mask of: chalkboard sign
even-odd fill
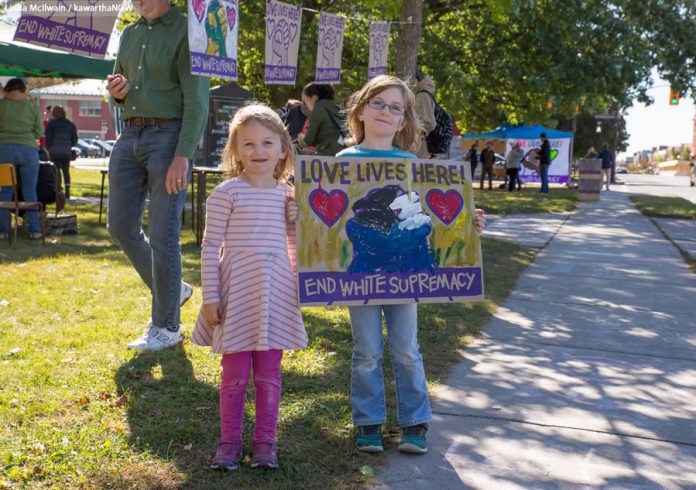
[[[228,124],[236,111],[248,101],[253,99],[253,93],[245,90],[234,84],[227,84],[210,90],[210,106],[207,126],[204,134],[203,157],[202,166],[213,167],[218,167],[221,162],[222,153],[227,142],[228,136]]]

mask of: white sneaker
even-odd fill
[[[154,327],[150,321],[144,332],[139,338],[128,344],[128,348],[144,352],[151,351],[159,351],[178,344],[184,340],[180,330],[173,332],[163,328]]]
[[[181,282],[180,301],[180,306],[183,306],[191,297],[193,293],[193,290],[191,286],[183,281]]]

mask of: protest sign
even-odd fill
[[[188,0],[189,42],[192,74],[221,78],[236,81],[237,77],[237,47],[239,10],[237,0]]]
[[[295,171],[296,197],[300,212],[296,224],[300,303],[304,305],[428,303],[479,301],[483,299],[483,275],[480,241],[474,225],[474,206],[469,164],[463,162],[390,158],[345,158],[299,155],[296,160]]]
[[[297,65],[301,24],[301,8],[281,2],[269,0],[266,5],[265,69],[265,84],[279,84],[294,85],[297,73]]]
[[[335,84],[340,82],[340,73],[344,31],[346,26],[346,17],[329,14],[322,12],[320,18],[315,82],[322,84]]]

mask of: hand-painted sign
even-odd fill
[[[299,7],[280,2],[269,0],[266,5],[265,69],[265,84],[281,84],[294,85],[296,79],[301,23],[301,8]]]
[[[295,172],[296,198],[299,208],[297,228],[300,303],[306,305],[355,304],[389,304],[419,302],[450,302],[477,301],[483,299],[483,275],[480,242],[474,226],[474,206],[469,164],[455,161],[326,157],[299,155],[296,160]]]
[[[371,22],[370,27],[370,47],[368,71],[368,80],[377,76],[387,74],[388,50],[389,42],[390,26],[390,22]]]
[[[346,24],[346,18],[344,17],[321,12],[320,18],[315,82],[323,84],[332,84],[340,82],[340,73],[344,31]]]
[[[115,22],[123,0],[106,0],[97,2],[93,0],[25,0],[21,8],[22,14],[15,32],[14,40],[20,41],[84,55],[104,57]]]
[[[237,47],[239,10],[237,0],[188,0],[188,19],[191,73],[201,75],[237,81]]]

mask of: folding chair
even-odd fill
[[[7,210],[11,213],[9,222],[10,228],[8,235],[10,248],[13,244],[12,213],[15,217],[14,238],[15,243],[17,240],[17,231],[19,227],[19,212],[35,210],[40,214],[43,212],[43,205],[39,202],[32,202],[18,201],[18,194],[16,170],[13,164],[9,163],[2,163],[0,166],[0,187],[11,186],[13,194],[12,201],[0,201],[0,210]],[[42,244],[45,245],[45,232],[42,219],[38,219],[41,224]]]

